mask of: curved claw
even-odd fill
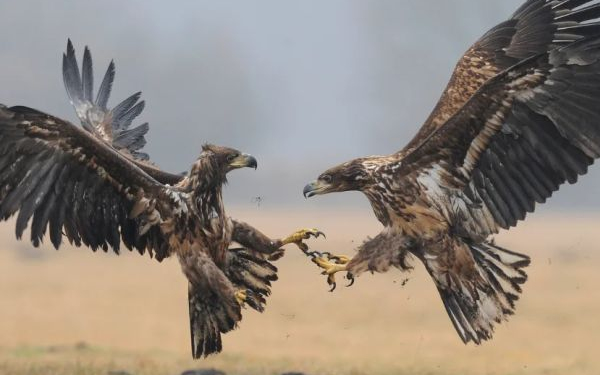
[[[350,287],[354,285],[355,281],[355,279],[352,273],[348,272],[346,276],[346,278],[350,281],[348,285],[346,285],[346,287]]]
[[[321,236],[326,238],[325,234],[321,231],[317,229],[313,228],[307,229],[302,229],[295,232],[281,241],[282,245],[292,244],[296,244],[301,250],[305,252],[308,250],[308,245],[302,242],[312,237],[317,238]]]
[[[307,256],[310,257],[313,262],[316,263],[315,258],[323,257],[323,254],[317,251],[308,251],[308,249],[303,253]]]
[[[330,292],[334,292],[337,286],[337,284],[334,280],[331,284],[330,282],[331,288],[329,291]]]
[[[326,237],[325,233],[317,229],[313,228],[311,229],[306,229],[302,231],[304,235],[303,238],[304,239],[309,239],[310,237],[319,238],[320,236]]]
[[[321,253],[320,256],[314,257],[310,260],[323,270],[320,274],[327,276],[327,282],[331,287],[330,292],[332,292],[336,289],[337,283],[336,285],[335,274],[339,272],[347,272],[347,278],[351,281],[350,285],[354,284],[353,283],[353,278],[352,274],[347,271],[347,264],[349,262],[349,258],[345,257],[336,257],[339,261],[332,262],[333,257],[328,253]]]

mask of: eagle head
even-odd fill
[[[233,170],[246,167],[257,169],[257,160],[253,156],[232,148],[208,144],[202,146],[202,151],[201,159],[204,158],[210,159],[211,163],[220,171],[225,174]]]
[[[368,160],[363,158],[350,161],[329,169],[324,172],[314,181],[305,186],[303,193],[306,198],[316,195],[320,195],[334,192],[355,191],[362,191],[373,183],[372,170],[371,166],[368,162]]]
[[[203,189],[218,186],[227,182],[226,175],[233,170],[246,167],[257,169],[257,161],[253,156],[241,152],[232,148],[213,145],[209,144],[202,145],[202,152],[197,161],[193,164],[189,177],[189,185],[191,189],[201,188]]]

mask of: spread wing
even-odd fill
[[[16,221],[16,235],[20,238],[31,220],[31,241],[35,246],[39,245],[47,231],[53,245],[57,248],[61,245],[63,234],[75,246],[86,245],[94,250],[101,248],[107,251],[109,247],[119,252],[121,241],[129,249],[135,248],[142,254],[146,251],[160,259],[168,256],[168,248],[156,225],[160,214],[165,215],[169,212],[158,212],[156,207],[169,206],[170,189],[159,183],[136,166],[128,159],[86,131],[65,121],[26,107],[7,108],[0,105],[0,219],[5,220],[18,213]]]
[[[149,129],[149,123],[144,123],[136,127],[131,127],[132,123],[142,112],[145,106],[145,102],[140,100],[142,92],[137,92],[121,102],[111,109],[107,106],[116,72],[114,61],[110,62],[95,99],[93,98],[94,84],[93,64],[90,50],[86,46],[80,71],[72,43],[68,39],[67,50],[63,55],[63,79],[67,93],[83,128],[95,136],[104,141],[130,160],[155,179],[165,184],[175,185],[183,179],[182,175],[172,174],[161,170],[150,162],[148,154],[141,151],[146,143],[145,136]]]
[[[487,80],[525,59],[568,44],[574,41],[600,33],[600,22],[591,22],[600,16],[600,4],[587,5],[594,0],[529,0],[513,14],[511,18],[490,30],[465,53],[458,63],[448,85],[432,113],[420,130],[410,143],[408,148],[416,147],[428,136],[452,117],[483,85]]]
[[[508,228],[525,218],[526,213],[534,211],[536,203],[542,203],[565,182],[575,183],[600,154],[600,36],[585,39],[529,59],[506,71],[487,82],[450,120],[431,135],[417,148],[407,153],[402,163],[402,173],[413,176],[423,188],[432,204],[437,205],[455,226],[471,238],[484,238],[502,228]]]

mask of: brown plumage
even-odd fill
[[[123,244],[127,249],[149,254],[159,261],[171,256],[178,257],[183,272],[189,280],[189,306],[193,357],[197,358],[218,352],[222,349],[221,334],[233,330],[241,319],[241,308],[244,303],[261,312],[272,283],[277,277],[277,270],[268,260],[281,255],[280,248],[284,243],[299,242],[310,234],[304,232],[287,240],[271,240],[257,230],[226,215],[222,199],[222,188],[230,171],[245,167],[256,168],[257,162],[253,157],[231,148],[208,145],[203,146],[201,154],[186,175],[175,175],[163,171],[148,161],[148,156],[141,152],[148,124],[129,129],[133,119],[144,109],[138,92],[109,111],[107,104],[114,75],[114,64],[111,63],[95,101],[92,97],[93,77],[91,55],[86,47],[81,76],[70,40],[63,61],[63,73],[67,90],[84,128],[78,127],[66,121],[27,107],[7,107],[0,104],[0,219],[5,220],[16,214],[16,234],[19,239],[30,222],[32,244],[38,247],[47,232],[53,245],[58,249],[65,236],[72,245],[119,252]],[[243,248],[229,248],[234,241]]]
[[[378,219],[386,227],[379,235],[361,245],[356,256],[347,262],[335,258],[335,264],[322,257],[316,260],[328,273],[332,282],[335,272],[346,271],[355,276],[366,271],[386,272],[392,266],[405,270],[409,268],[405,259],[411,255],[422,261],[435,283],[452,322],[463,342],[477,342],[491,338],[495,324],[514,312],[514,304],[527,277],[522,268],[529,264],[529,257],[499,247],[490,240],[491,235],[515,225],[535,208],[536,203],[543,203],[565,182],[575,183],[600,154],[600,23],[594,21],[600,14],[600,5],[587,0],[567,0],[561,1],[529,0],[507,21],[490,30],[461,59],[440,101],[424,125],[404,149],[389,156],[377,156],[353,160],[326,171],[305,188],[305,196],[351,190],[363,191],[368,198]]]

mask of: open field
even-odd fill
[[[515,229],[496,238],[505,247],[530,254],[533,260],[524,294],[511,321],[498,327],[494,340],[479,347],[463,345],[455,333],[432,283],[420,264],[409,276],[409,281],[402,287],[405,275],[395,272],[384,275],[360,277],[352,288],[340,288],[334,293],[328,293],[324,277],[293,248],[278,265],[281,273],[265,313],[246,312],[240,329],[225,336],[225,354],[197,362],[190,361],[186,285],[176,260],[167,260],[161,264],[135,254],[117,256],[66,247],[57,253],[49,248],[31,249],[28,243],[14,241],[12,225],[0,225],[0,236],[3,240],[0,250],[0,374],[105,374],[111,371],[126,371],[132,374],[178,374],[189,368],[218,368],[230,374],[277,374],[287,371],[302,371],[308,374],[458,374],[462,375],[503,374],[599,374],[600,367],[600,216],[534,216]],[[369,213],[272,211],[255,207],[230,211],[235,216],[253,223],[270,235],[280,236],[305,225],[317,226],[328,234],[328,240],[312,241],[314,249],[352,254],[352,250],[366,235],[378,233],[378,224]]]

